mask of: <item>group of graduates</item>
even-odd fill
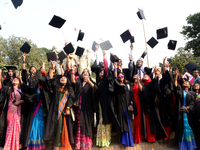
[[[185,150],[200,149],[200,105],[200,87],[199,82],[192,84],[180,74],[178,69],[173,70],[166,62],[164,57],[162,69],[155,66],[154,68],[143,67],[143,60],[141,59],[134,61],[129,54],[130,61],[126,70],[122,68],[122,60],[115,55],[111,53],[109,66],[106,56],[106,51],[102,51],[103,61],[95,62],[91,67],[92,72],[96,73],[96,83],[91,78],[90,71],[84,68],[82,74],[78,74],[78,64],[69,65],[69,55],[66,54],[67,58],[66,71],[60,65],[61,74],[56,74],[56,61],[51,61],[51,67],[48,72],[45,72],[45,64],[43,64],[39,71],[33,66],[27,71],[25,67],[26,61],[26,53],[23,54],[23,60],[22,73],[17,75],[16,72],[17,68],[13,66],[6,66],[8,71],[5,79],[2,70],[0,70],[0,87],[1,91],[0,100],[1,113],[0,122],[0,145],[5,150],[12,150],[25,149],[29,150],[52,149],[58,150],[83,149],[91,149],[93,145],[93,139],[95,134],[96,146],[103,147],[109,147],[111,143],[111,135],[112,131],[116,131],[120,147],[134,147],[134,143],[138,144],[142,141],[153,142],[157,140],[169,140],[171,132],[175,132],[175,139],[178,141],[180,150]],[[194,73],[197,78],[199,71],[195,69]],[[97,130],[94,130],[95,121],[97,125]],[[94,118],[94,113],[96,113],[96,121]]]

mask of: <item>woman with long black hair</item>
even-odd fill
[[[6,115],[2,115],[6,118],[1,118],[0,137],[0,145],[4,147],[5,150],[17,150],[22,148],[25,133],[21,132],[25,128],[24,124],[27,116],[25,109],[24,103],[25,97],[20,88],[20,83],[18,78],[13,78],[11,87],[7,86],[3,86],[1,93],[0,99],[0,103],[3,104],[2,112]]]
[[[11,87],[12,86],[12,82],[15,77],[16,77],[16,72],[14,71],[18,69],[14,66],[5,66],[8,71],[5,79],[3,82],[3,86],[7,86]]]
[[[70,80],[65,76],[60,75],[59,77],[59,81],[60,82],[56,83],[54,74],[55,70],[55,67],[56,63],[51,62],[52,66],[49,72],[49,77],[47,77],[47,81],[51,87],[53,91],[51,102],[50,109],[49,113],[47,117],[47,122],[48,126],[46,126],[44,136],[44,140],[45,140],[54,145],[54,149],[64,149],[69,150],[71,149],[71,145],[69,141],[68,131],[67,127],[67,123],[65,115],[70,115],[70,109],[73,105],[74,93],[70,85]]]

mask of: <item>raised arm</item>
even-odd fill
[[[23,53],[22,58],[23,58],[22,69],[25,70],[25,63],[26,57],[26,53]]]
[[[106,52],[107,51],[103,50],[103,56],[104,60],[103,58],[104,63],[104,67],[106,75],[107,78],[108,65],[106,56]]]

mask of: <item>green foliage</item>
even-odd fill
[[[181,48],[178,49],[178,53],[173,57],[167,59],[167,60],[170,64],[170,67],[171,65],[174,71],[177,67],[178,68],[180,73],[182,73],[182,74],[186,72],[187,70],[184,66],[188,63],[192,61],[198,64],[199,66],[199,60],[200,58],[195,58],[193,54],[189,52],[183,50],[185,49],[181,47]]]
[[[50,63],[48,63],[46,55],[46,53],[50,51],[46,48],[38,48],[37,45],[32,42],[32,41],[22,37],[18,37],[12,36],[7,39],[5,39],[2,37],[0,37],[0,65],[1,69],[3,66],[9,65],[13,65],[17,67],[19,72],[22,68],[22,59],[18,59],[22,54],[21,50],[20,52],[20,48],[26,41],[31,47],[31,51],[26,56],[26,67],[27,71],[31,66],[35,66],[38,71],[42,65],[41,61],[39,60],[42,59],[46,64],[46,69],[47,71],[50,66]]]
[[[192,51],[193,52],[195,57],[200,56],[200,33],[199,35],[200,31],[200,12],[198,13],[197,13],[193,15],[189,15],[186,20],[188,25],[189,26],[184,26],[182,27],[182,31],[180,33],[184,35],[185,39],[189,40],[186,44],[185,48],[184,49],[188,51]]]

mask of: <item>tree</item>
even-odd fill
[[[179,33],[183,34],[186,39],[189,40],[186,44],[185,48],[184,49],[188,51],[192,51],[193,52],[195,57],[200,56],[200,33],[199,35],[200,31],[200,12],[198,13],[193,14],[195,15],[189,15],[186,20],[187,22],[188,26],[184,26],[182,27],[182,31]]]
[[[20,48],[26,41],[31,47],[31,51],[27,54],[26,59],[26,67],[27,71],[31,66],[34,66],[39,70],[42,64],[40,60],[40,57],[46,64],[46,70],[47,72],[50,65],[47,60],[46,53],[50,51],[46,48],[38,48],[37,45],[32,42],[32,41],[22,37],[18,37],[12,36],[7,39],[5,39],[2,37],[0,37],[0,67],[2,67],[8,65],[13,65],[17,67],[18,69],[18,71],[20,71],[22,67],[22,59],[18,59],[21,57],[22,53],[20,50]]]
[[[178,47],[178,51],[177,54],[173,57],[167,59],[167,61],[170,63],[170,67],[171,65],[174,71],[177,67],[178,68],[180,73],[182,73],[182,74],[186,72],[187,70],[184,66],[190,62],[192,61],[198,64],[199,66],[199,63],[198,59],[194,57],[194,55],[190,52],[184,51],[184,48],[183,47],[179,48]]]

